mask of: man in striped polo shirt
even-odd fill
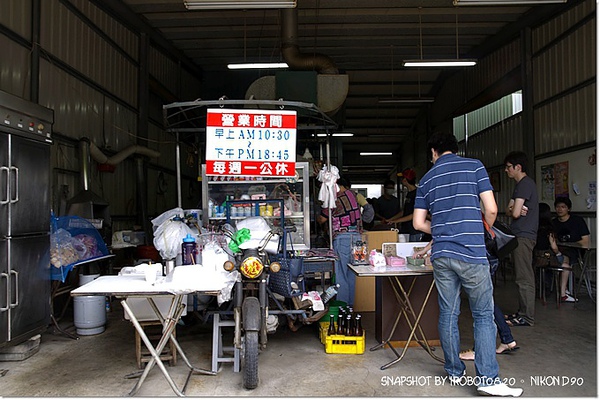
[[[485,248],[482,212],[487,223],[492,227],[497,215],[497,206],[486,169],[479,160],[460,157],[456,154],[458,150],[457,140],[452,134],[434,133],[428,141],[428,148],[431,152],[433,166],[422,179],[418,188],[413,216],[413,224],[415,229],[432,235],[433,241],[431,257],[434,277],[438,291],[439,315],[438,328],[445,359],[445,369],[450,378],[450,383],[459,384],[466,371],[465,365],[459,357],[460,341],[458,318],[460,311],[460,293],[462,287],[468,298],[474,322],[475,362],[477,377],[473,380],[480,394],[500,396],[521,396],[522,389],[508,387],[499,379],[499,368],[496,358],[496,327],[494,321],[493,287]],[[429,212],[432,220],[426,219]]]

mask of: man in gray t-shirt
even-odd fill
[[[507,316],[507,323],[511,326],[534,326],[535,300],[535,276],[532,266],[532,256],[537,237],[537,232],[539,220],[539,203],[535,181],[527,175],[527,157],[525,153],[520,151],[513,151],[504,158],[505,170],[509,178],[514,179],[517,183],[505,214],[511,218],[511,228],[518,241],[518,247],[512,252],[519,297],[519,312]]]

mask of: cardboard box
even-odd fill
[[[354,306],[354,310],[360,312],[368,312],[375,311],[375,277],[358,277],[356,280]],[[394,242],[398,242],[398,235],[396,231],[390,231],[368,231],[363,234],[363,239],[367,244],[367,258],[370,251],[374,249],[381,251],[383,243]]]

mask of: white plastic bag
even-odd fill
[[[206,243],[202,251],[203,267],[210,270],[217,271],[224,271],[223,264],[227,261],[231,259],[224,249],[215,241],[211,241]]]
[[[182,241],[188,234],[192,235],[195,233],[182,221],[165,220],[156,230],[155,229],[153,243],[163,259],[167,260],[176,258],[181,248]]]
[[[240,273],[236,270],[229,273],[225,274],[225,285],[219,293],[217,297],[218,305],[220,305],[225,302],[231,300],[232,296],[232,291],[236,281],[241,278]]]
[[[153,231],[155,232],[158,228],[159,226],[175,217],[178,217],[183,218],[184,216],[184,212],[182,208],[177,207],[166,211],[151,221],[153,225]]]
[[[375,267],[386,266],[386,261],[385,257],[382,253],[377,251],[373,249],[370,253],[369,260],[370,265],[371,265]]]
[[[335,204],[337,196],[337,192],[339,188],[336,183],[339,178],[339,169],[335,166],[331,165],[331,167],[323,166],[322,170],[318,173],[317,179],[323,183],[321,186],[318,196],[318,200],[323,201],[323,208],[335,208]]]
[[[239,245],[240,249],[258,248],[262,244],[263,244],[266,237],[270,232],[271,228],[264,218],[260,216],[253,217],[249,217],[239,221],[237,224],[237,231],[246,228],[250,230],[251,239]],[[265,252],[272,254],[277,253],[279,242],[279,235],[273,235],[265,248]]]

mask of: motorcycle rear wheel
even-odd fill
[[[259,336],[257,331],[246,331],[245,336],[244,356],[243,375],[243,387],[247,389],[255,389],[258,385],[259,378],[258,373]]]

